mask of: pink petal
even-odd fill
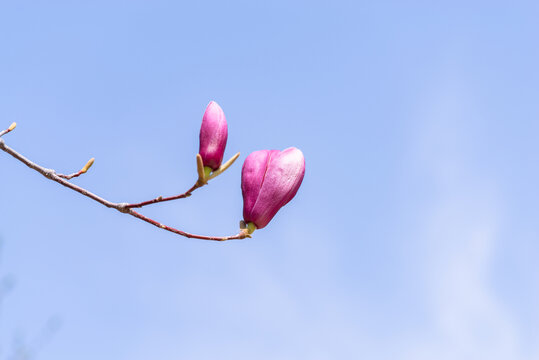
[[[247,158],[244,166],[249,172],[249,176],[245,178],[246,185],[244,192],[244,220],[247,222],[252,221],[259,229],[265,227],[271,220],[282,206],[286,205],[296,194],[300,186],[304,176],[305,170],[305,161],[302,152],[296,148],[289,148],[281,152],[275,150],[269,151],[267,150],[254,153],[249,156],[259,153],[269,154],[264,157],[256,154],[247,164]],[[242,171],[242,189],[244,189],[244,174]],[[264,162],[267,167],[263,175],[261,169],[264,168]],[[256,194],[256,200],[253,201],[254,195]],[[257,186],[260,186],[258,191],[256,191]],[[253,172],[251,169],[257,169]]]
[[[204,166],[209,166],[212,170],[216,170],[220,167],[223,157],[227,141],[228,131],[226,119],[223,111],[219,105],[212,100],[208,105],[204,114],[200,132],[200,142],[199,153],[202,157]]]

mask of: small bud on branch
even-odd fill
[[[86,164],[80,171],[82,173],[86,173],[93,164],[94,164],[95,158],[91,158]]]
[[[13,122],[7,129],[0,131],[0,137],[10,132],[16,128],[17,124],[16,122]]]
[[[69,174],[70,175],[60,174],[56,174],[60,177],[64,179],[70,180],[71,179],[79,176],[87,172],[88,170],[93,164],[95,160],[95,158],[91,158],[82,169],[75,173]]]

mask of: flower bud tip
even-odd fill
[[[242,170],[242,193],[244,201],[243,218],[248,223],[252,222],[259,229],[264,228],[282,207],[288,203],[296,194],[304,177],[305,169],[305,161],[302,153],[299,149],[291,147],[282,151],[276,150],[264,150],[252,152],[245,160]]]
[[[200,137],[199,152],[203,160],[204,166],[210,166],[215,172],[221,165],[226,145],[228,134],[228,130],[226,118],[222,109],[215,101],[211,101],[208,105],[203,116],[199,137]]]
[[[93,164],[95,160],[95,158],[91,158],[81,170],[81,173],[86,173]]]

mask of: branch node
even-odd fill
[[[56,174],[54,170],[52,169],[44,169],[43,175],[47,178],[49,179],[53,179],[53,178]]]
[[[123,213],[130,213],[131,211],[131,210],[128,203],[118,203],[116,209],[119,211]]]
[[[251,238],[253,237],[249,234],[249,232],[247,228],[246,228],[240,230],[238,238],[240,239]]]

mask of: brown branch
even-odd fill
[[[198,179],[196,183],[188,190],[184,193],[178,195],[167,197],[160,196],[156,198],[146,201],[138,203],[128,204],[125,206],[128,208],[141,208],[141,207],[157,203],[180,199],[185,198],[191,196],[193,191],[206,185],[207,185],[208,181],[216,177],[221,174],[233,164],[238,157],[239,157],[240,153],[238,152],[218,169],[207,176],[205,172],[202,158],[200,154],[196,155],[197,167]]]
[[[241,229],[239,234],[233,236],[223,237],[217,237],[196,235],[185,232],[168,226],[160,223],[137,212],[133,210],[129,209],[129,214],[135,217],[151,224],[162,229],[166,230],[185,237],[206,240],[222,241],[238,239],[243,239],[247,237],[252,237],[248,234],[247,230]]]
[[[173,233],[186,237],[204,240],[223,241],[237,239],[243,239],[247,237],[251,237],[245,229],[241,229],[237,235],[224,237],[205,236],[192,234],[176,229],[160,223],[137,212],[131,209],[131,207],[140,207],[145,205],[163,201],[167,201],[189,196],[191,191],[201,186],[195,185],[185,193],[180,195],[167,198],[159,198],[142,203],[137,204],[117,203],[112,202],[100,197],[85,189],[71,183],[64,178],[70,175],[65,175],[61,176],[52,169],[48,169],[36,164],[6,145],[3,139],[0,138],[0,149],[13,157],[32,169],[38,172],[47,178],[75,191],[109,208],[116,209],[122,213],[127,214],[151,224],[155,226]],[[8,129],[0,132],[0,137],[13,130],[13,125]]]
[[[160,196],[154,199],[138,203],[135,203],[126,205],[127,208],[138,208],[149,205],[157,203],[163,202],[180,199],[188,197],[192,195],[192,192],[203,185],[200,185],[198,181],[190,189],[185,192],[185,193],[169,197],[164,197]]]
[[[197,166],[198,179],[196,183],[188,190],[184,193],[170,197],[166,197],[160,196],[156,198],[146,201],[138,203],[128,204],[125,206],[128,208],[141,208],[141,207],[157,203],[175,200],[185,198],[191,196],[192,192],[198,188],[202,187],[207,184],[205,177],[204,167],[201,155],[197,154],[196,158]]]
[[[10,132],[15,129],[17,125],[16,122],[14,122],[8,127],[10,128],[0,131],[0,137],[1,137],[6,134]]]
[[[82,169],[77,172],[73,173],[69,175],[59,174],[60,173],[56,174],[60,177],[68,180],[79,176],[87,172],[88,170],[93,164],[95,160],[94,158],[91,158]]]

